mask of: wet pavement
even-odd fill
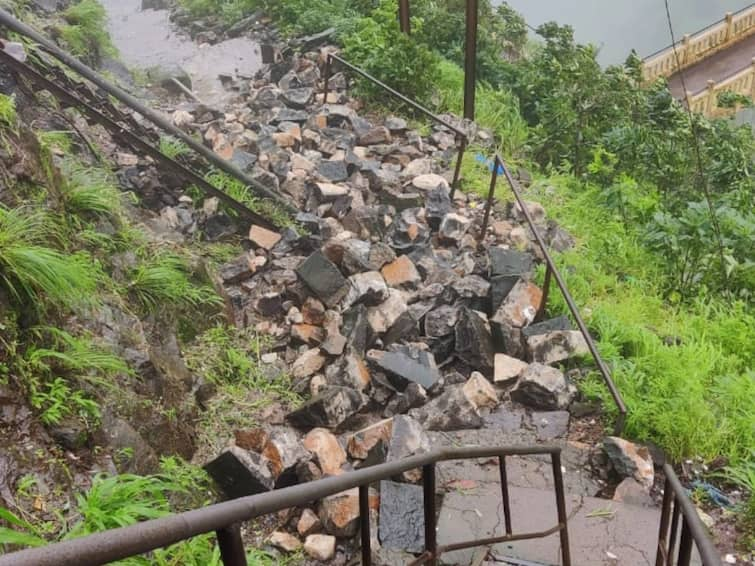
[[[230,96],[219,79],[218,75],[232,75],[253,76],[262,64],[259,44],[248,38],[242,37],[226,40],[213,45],[199,45],[189,37],[177,31],[169,20],[169,10],[141,10],[141,0],[100,0],[108,13],[108,30],[121,59],[129,68],[148,69],[157,67],[168,69],[182,67],[191,77],[193,91],[202,102],[213,105],[220,105]]]

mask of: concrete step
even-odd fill
[[[582,495],[568,494],[566,498],[572,564],[583,566],[653,566],[655,559],[655,550],[660,518],[659,510]],[[504,534],[503,511],[499,484],[485,482],[463,490],[450,491],[445,494],[438,523],[438,544],[445,544]],[[554,491],[534,488],[510,487],[512,526],[515,533],[545,530],[557,524],[557,518]],[[520,559],[541,564],[560,565],[560,540],[557,533],[544,538],[499,544],[493,547],[490,554],[497,562],[506,564],[506,558]],[[443,556],[442,563],[447,564],[469,565],[474,555],[474,549],[448,553]]]

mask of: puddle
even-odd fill
[[[191,76],[194,93],[205,103],[218,106],[229,96],[217,76],[222,74],[251,76],[262,66],[260,45],[247,38],[235,38],[213,45],[200,46],[187,36],[177,32],[170,21],[168,10],[141,10],[141,0],[99,0],[108,13],[108,30],[123,63],[130,68],[147,69],[153,67],[169,68],[179,65]]]

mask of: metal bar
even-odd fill
[[[354,471],[350,473],[260,494],[236,499],[177,514],[50,545],[0,556],[0,566],[57,566],[68,563],[80,566],[106,563],[141,554],[205,533],[215,531],[227,525],[292,507],[297,507],[352,488],[390,478],[408,470],[447,460],[475,458],[489,458],[502,456],[548,454],[560,453],[559,446],[541,446],[491,447],[468,446],[455,448],[441,448],[422,454]]]
[[[490,182],[483,220],[478,240],[480,242],[484,240],[489,220],[490,213],[494,198],[498,175],[499,163],[497,155],[494,160],[493,169]]]
[[[91,119],[101,124],[115,136],[119,138],[138,151],[145,153],[191,183],[196,185],[207,194],[218,198],[236,211],[256,224],[272,229],[276,229],[275,225],[243,204],[222,192],[196,173],[170,158],[129,130],[118,124],[88,104],[45,77],[27,65],[18,61],[0,49],[0,60],[18,72],[27,76],[39,87],[47,90],[57,98],[75,107]]]
[[[720,557],[715,547],[708,536],[706,529],[697,512],[694,505],[686,495],[686,491],[677,477],[671,465],[667,463],[663,467],[665,476],[671,487],[675,495],[676,503],[680,509],[688,530],[698,549],[703,566],[721,566],[721,562]],[[684,535],[684,528],[683,530],[682,539]]]
[[[656,566],[662,566],[666,564],[665,559],[665,551],[668,539],[668,532],[672,498],[672,489],[666,477],[664,484],[664,491],[661,512],[656,559]]]
[[[459,185],[462,165],[463,164],[463,160],[467,145],[467,138],[462,136],[459,141],[459,146],[457,159],[452,184],[451,183],[450,199],[453,200],[456,191]]]
[[[408,35],[411,33],[410,11],[409,0],[399,0],[399,16],[400,28],[402,32]]]
[[[554,479],[554,486],[556,494],[557,511],[559,523],[563,526],[559,533],[560,537],[562,560],[562,566],[571,566],[570,550],[568,534],[567,516],[565,500],[565,495],[561,465],[560,453],[551,455],[551,459]]]
[[[228,161],[223,160],[211,150],[192,138],[158,113],[142,104],[138,99],[115,85],[111,84],[94,71],[58,47],[44,36],[29,26],[19,21],[5,10],[0,9],[0,24],[5,26],[14,31],[33,40],[52,56],[120,101],[146,118],[158,127],[179,139],[219,169],[245,183],[259,196],[273,200],[293,215],[297,212],[296,208],[280,195],[268,189],[255,180],[249,177]]]
[[[693,540],[691,534],[689,524],[686,519],[682,521],[681,538],[680,536],[679,553],[677,563],[678,566],[689,566],[691,557],[691,553]]]
[[[329,54],[330,58],[350,69],[357,74],[367,79],[414,109],[454,132],[454,133],[467,139],[467,133],[455,126],[446,120],[435,114],[421,105],[402,94],[360,68],[350,63],[339,56],[334,54]]]
[[[438,555],[452,551],[479,546],[492,545],[504,542],[535,539],[538,538],[544,538],[562,530],[566,526],[562,524],[558,524],[544,531],[530,532],[518,534],[504,535],[475,540],[449,544],[438,547]]]
[[[513,534],[512,527],[508,481],[505,456],[501,456],[499,459],[499,469],[502,495],[503,509],[504,513],[505,531],[507,535]]]
[[[240,525],[238,523],[216,530],[218,544],[224,566],[247,566],[247,562],[243,542],[241,536]]]
[[[675,497],[674,497],[672,509],[672,518],[671,527],[669,535],[669,541],[667,549],[667,556],[666,558],[669,563],[673,563],[673,558],[675,550],[676,540],[679,529],[680,508],[677,503]]]
[[[429,555],[429,559],[426,563],[432,566],[436,566],[438,553],[437,546],[435,497],[436,486],[435,471],[435,464],[433,463],[423,466],[423,486],[424,518],[425,550]]]
[[[362,566],[371,566],[371,545],[370,522],[369,495],[369,484],[359,486],[360,529],[362,562]]]
[[[476,74],[476,65],[478,18],[478,0],[467,0],[466,5],[466,25],[465,48],[465,71],[464,94],[464,117],[470,120],[474,120],[475,114]]]
[[[552,272],[550,264],[546,264],[546,270],[544,278],[543,289],[541,301],[541,304],[535,317],[535,321],[540,321],[544,316],[547,306],[551,282]]]
[[[331,58],[330,53],[326,58],[325,64],[324,77],[323,100],[323,104],[328,104],[329,86],[329,82],[331,75]]]
[[[560,289],[569,309],[573,316],[579,329],[583,336],[614,401],[620,413],[614,433],[618,435],[622,432],[627,411],[626,406],[621,395],[611,377],[610,373],[599,352],[560,273],[557,268],[524,202],[512,176],[508,168],[498,154],[496,154],[496,161],[500,163],[507,181],[532,232],[543,254],[546,263],[551,269],[557,284]]]

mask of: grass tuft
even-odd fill
[[[116,54],[116,50],[111,41],[107,31],[107,15],[103,6],[96,0],[83,0],[72,5],[63,12],[63,17],[67,24],[60,27],[60,35],[68,48],[73,55],[89,63],[98,63],[102,57]]]

